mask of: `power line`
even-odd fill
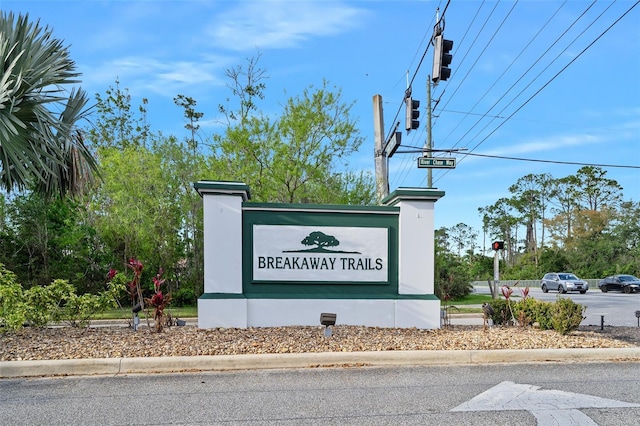
[[[512,62],[503,71],[500,75],[484,93],[471,108],[471,112],[485,98],[508,71],[524,53],[528,48],[543,32],[566,3],[565,0],[559,7],[524,47]],[[505,93],[502,97],[501,97],[487,110],[485,114],[482,114],[482,118],[489,117],[488,113],[511,91],[514,87],[536,64],[560,39],[577,21],[576,19],[573,24],[567,29],[563,35],[554,42],[528,69]],[[463,118],[450,132],[442,141],[444,143],[449,137],[462,123],[464,120]],[[479,124],[481,120],[478,120],[462,137],[461,139],[465,137],[475,126]],[[504,23],[515,6],[515,3],[508,15],[504,18],[503,23]],[[476,61],[477,62],[485,51],[483,50]],[[445,109],[451,98],[447,102],[442,108]],[[581,16],[585,14],[586,10]]]
[[[493,33],[481,51],[477,56],[475,60],[461,80],[457,87],[443,106],[442,108],[445,108],[458,91],[479,62],[485,52],[489,47],[515,8],[518,3],[516,0],[498,27]],[[482,32],[495,12],[500,2],[496,2],[488,17],[486,19],[478,34],[482,33]],[[478,37],[476,37],[467,51],[467,52],[458,66],[462,65],[467,55],[478,39]],[[502,76],[501,76],[495,81],[497,82]]]
[[[418,73],[431,44],[432,43],[427,43],[427,45],[413,75],[411,79],[408,83],[408,88],[412,87],[412,85]],[[451,0],[447,0],[447,2],[439,19],[434,26],[438,26],[442,22],[444,22],[444,17]],[[394,123],[396,121],[399,115],[402,108],[402,103],[398,109],[393,120]],[[391,136],[391,131],[386,135],[385,140]]]
[[[600,34],[579,53],[543,85],[514,111],[508,116],[486,136],[473,147],[470,152],[466,153],[461,160],[462,160],[468,155],[472,155],[472,151],[476,149],[500,128],[544,89],[573,63],[579,58],[601,38],[609,31],[633,9],[637,6],[640,1],[637,1]],[[609,167],[620,167],[622,166],[609,165],[605,165]],[[449,171],[445,171],[440,177],[441,178]],[[568,164],[574,164],[581,165],[581,163],[565,163]],[[624,167],[639,168],[635,166],[626,166]],[[506,108],[505,108],[497,114],[501,114]],[[522,94],[522,90],[518,95]],[[599,19],[602,13],[597,19]],[[557,56],[554,61],[558,58]]]
[[[503,121],[492,131],[472,148],[471,151],[475,150],[480,145],[484,142],[507,122],[512,117],[518,112],[543,90],[563,72],[579,58],[612,28],[637,5],[640,1],[638,1],[600,34],[579,53],[543,85],[524,102],[517,108]],[[517,95],[519,96],[524,90],[524,89]],[[499,114],[507,108],[505,107]],[[600,15],[597,19],[603,15]],[[556,59],[560,56],[559,54]]]
[[[407,82],[408,84],[408,88],[411,88],[413,83],[428,52],[431,45],[431,37],[429,37],[430,41],[428,42],[411,80]],[[441,25],[441,22],[444,26],[444,20],[446,11],[451,1],[452,0],[448,0],[443,10],[442,14],[434,25],[434,28]],[[404,176],[408,175],[411,169],[409,168],[409,164],[404,159],[398,170],[404,170]],[[393,120],[394,124],[396,122],[405,103],[405,98],[403,95],[403,100],[397,110]],[[420,136],[422,136],[425,131],[424,126],[410,136],[413,141]],[[390,139],[394,130],[393,125],[385,136],[385,141]],[[396,177],[395,180],[400,179],[401,182],[404,178]],[[425,107],[429,108],[432,106],[428,105]],[[426,35],[422,41],[424,42]],[[426,84],[430,84],[429,80]],[[387,163],[387,170],[389,167]]]
[[[528,158],[505,156],[487,154],[469,153],[465,153],[465,156],[472,156],[490,158],[510,160],[544,163],[559,164],[586,166],[601,167],[614,168],[621,168],[640,169],[640,165],[624,165],[589,163],[574,162],[553,160],[545,160]],[[423,152],[428,151],[424,148],[412,146],[407,146],[408,150],[399,150],[395,152],[398,154],[402,154]],[[457,150],[441,149],[432,149],[431,152],[451,152]]]
[[[509,119],[517,120],[514,116],[526,105],[543,90],[562,73],[589,49],[613,27],[633,9],[636,7],[639,2],[634,2],[634,4],[625,12],[612,24],[598,36],[594,39],[576,56],[551,78],[545,83],[540,86],[538,90],[511,113],[502,114],[505,112],[506,108],[503,108],[501,111],[494,115],[489,115],[498,102],[497,102],[488,110],[483,114],[466,113],[467,116],[472,115],[480,115],[484,118],[491,118],[495,119],[498,118],[502,120],[503,122],[493,129],[489,135],[485,137],[470,150],[472,151],[476,149],[506,123]],[[493,158],[498,158],[511,159],[519,161],[545,162],[550,163],[562,164],[583,165],[599,166],[604,167],[608,167],[629,168],[636,169],[640,168],[639,166],[618,165],[598,164],[591,164],[557,161],[551,161],[531,159],[525,159],[514,157],[504,157],[496,156]],[[565,36],[570,28],[575,27],[575,25],[580,19],[584,17],[587,12],[596,2],[591,3],[582,13],[579,17],[575,19],[565,31],[554,41],[552,46],[557,44],[559,40]],[[537,59],[535,63],[527,68],[525,75],[530,72],[531,72],[534,65],[538,64],[542,58],[544,56],[548,53],[551,47],[550,47]],[[500,99],[501,100],[505,97],[507,93],[508,93],[515,88],[516,84],[522,80],[522,77],[515,82],[511,86],[507,91]],[[564,2],[552,15],[546,23],[545,25],[546,27],[566,2]],[[508,104],[510,105],[519,97],[523,95],[524,89]],[[445,112],[448,101],[447,101],[438,109]],[[593,25],[593,21],[591,24],[586,27],[578,37],[584,35],[584,32]],[[397,171],[400,175],[404,175],[403,171],[405,170],[404,167],[400,167]],[[509,15],[507,14],[500,25],[502,25]],[[481,156],[491,157],[493,156],[478,154],[474,155]],[[577,36],[571,44],[570,42],[570,46],[574,44],[577,39]],[[531,43],[530,40],[528,45],[523,48],[523,52]],[[459,139],[456,145],[460,144],[463,140]],[[596,20],[600,19],[603,15],[601,13]],[[558,59],[560,55],[553,60],[552,64]],[[414,139],[419,134],[414,134],[412,139],[416,140]],[[535,80],[540,77],[540,73],[538,76],[533,79]],[[606,7],[605,11],[610,8],[610,5]],[[513,5],[509,12],[510,14],[513,9]],[[503,72],[501,76],[502,78],[504,76],[505,72]],[[441,99],[444,92],[439,95]],[[549,64],[544,70],[548,70]],[[471,153],[467,153],[464,155],[472,155]],[[444,175],[449,172],[447,171],[442,174]],[[521,55],[518,55],[517,58],[521,58]],[[478,36],[474,39],[478,41]],[[529,85],[525,89],[531,86],[531,82]],[[451,99],[451,96],[448,96],[449,100]],[[430,104],[426,107],[432,107]],[[398,178],[394,179],[394,180],[398,181]],[[567,49],[565,47],[564,53]],[[447,82],[448,85],[451,82]],[[493,88],[496,82],[494,82]],[[452,110],[447,112],[453,112]],[[476,135],[477,138],[480,135]],[[429,47],[427,45],[427,50]],[[457,113],[459,111],[454,111]],[[461,158],[464,159],[464,156]],[[540,32],[535,36],[537,36]],[[426,56],[426,50],[425,53]]]
[[[505,119],[508,117],[505,115],[491,115],[484,113],[476,113],[465,111],[451,110],[446,109],[440,111],[455,114],[462,114],[470,116],[481,116],[484,118]],[[562,126],[577,126],[577,123],[573,123],[553,121],[545,120],[539,120],[528,118],[516,118],[514,117],[510,120],[518,121],[522,121],[534,123],[551,124]],[[605,129],[611,130],[614,128],[606,128]]]
[[[552,160],[545,160],[525,158],[514,157],[493,155],[485,154],[469,153],[465,153],[465,156],[471,156],[491,158],[510,160],[515,160],[522,161],[543,163],[560,164],[570,165],[589,166],[598,167],[615,168],[619,168],[640,169],[640,166],[628,165],[601,164],[593,163],[585,163],[564,161]]]

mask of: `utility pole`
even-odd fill
[[[428,75],[427,82],[427,144],[427,150],[426,157],[432,157],[432,118],[431,95],[431,79]],[[432,169],[428,167],[427,171],[428,175],[427,178],[427,187],[432,189]]]
[[[384,129],[383,114],[382,99],[381,95],[373,95],[374,127],[374,153],[375,163],[376,185],[376,197],[378,204],[389,194],[388,173],[388,169],[387,158],[383,150],[385,141],[384,138]]]

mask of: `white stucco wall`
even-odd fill
[[[434,288],[434,214],[434,202],[409,200],[410,201],[402,201],[397,204],[400,208],[399,233],[399,294],[433,294]]]
[[[414,327],[428,329],[440,327],[440,302],[436,300],[402,300],[332,299],[255,299],[199,299],[198,304],[198,324],[199,328],[235,327],[239,328],[254,327],[270,327],[296,325],[307,326],[320,326],[320,313],[336,313],[336,325],[353,325],[392,328],[407,328]]]
[[[217,194],[203,196],[204,210],[204,273],[205,277],[204,288],[205,293],[242,293],[242,197],[235,195]]]

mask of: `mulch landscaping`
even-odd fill
[[[58,327],[40,329],[26,328],[13,332],[0,332],[0,361],[133,357],[146,357],[294,353],[422,350],[548,349],[559,348],[611,348],[640,347],[640,327],[583,327],[567,335],[561,335],[554,331],[544,331],[532,328],[508,327],[495,327],[485,330],[480,326],[449,326],[433,330],[384,328],[340,325],[333,327],[331,337],[324,337],[324,326],[299,326],[235,329],[200,329],[195,326],[167,327],[160,334],[152,327],[144,325],[135,331],[124,325],[86,328]]]

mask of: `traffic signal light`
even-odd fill
[[[411,129],[416,129],[419,127],[419,123],[418,119],[420,113],[418,109],[420,105],[420,100],[412,100],[411,96],[407,96],[405,99],[406,103],[406,129],[408,133]]]
[[[444,39],[442,34],[441,34],[434,37],[434,57],[433,66],[432,81],[436,83],[441,80],[444,81],[450,77],[451,73],[451,69],[447,67],[452,63],[452,55],[450,52],[453,46],[453,41]]]
[[[505,249],[504,248],[504,241],[494,241],[492,244],[492,249],[496,251]]]

